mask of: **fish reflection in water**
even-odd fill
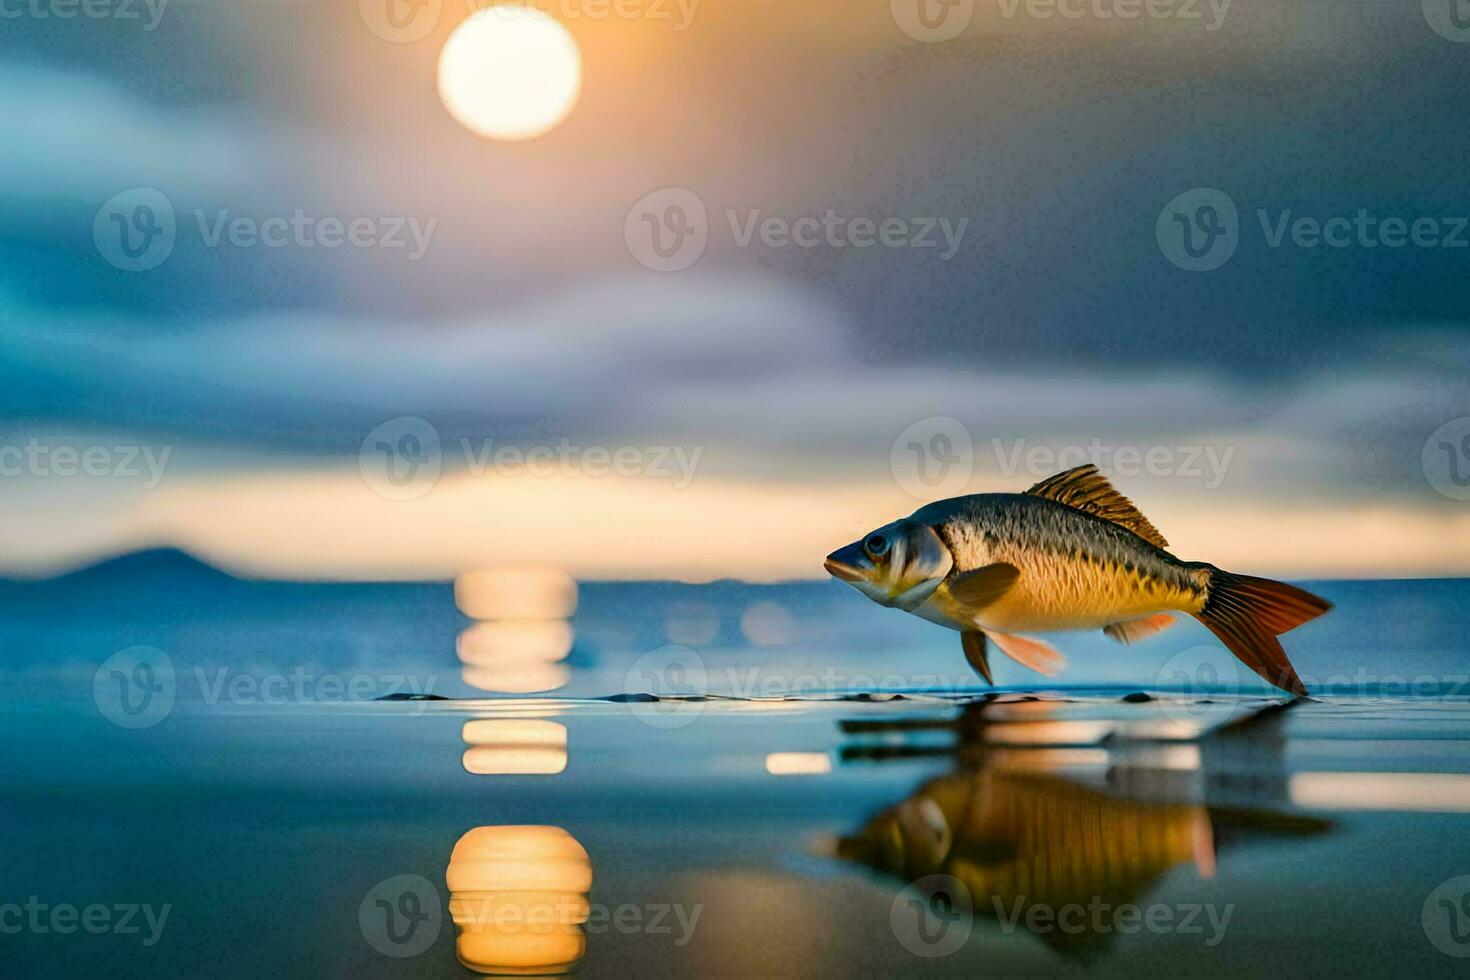
[[[454,846],[445,875],[450,894],[449,909],[456,928],[456,950],[462,965],[481,974],[540,975],[564,973],[573,969],[586,953],[584,925],[588,919],[592,869],[588,852],[568,831],[556,826],[480,826],[465,833]]]
[[[1046,702],[971,704],[956,722],[852,722],[842,726],[851,734],[900,737],[900,743],[854,744],[843,749],[843,761],[882,761],[912,755],[953,754],[955,770],[922,784],[914,793],[873,816],[860,831],[839,841],[839,856],[909,882],[941,873],[966,885],[976,914],[1024,919],[1032,907],[1140,904],[1158,881],[1176,868],[1190,868],[1197,880],[1214,877],[1218,850],[1240,841],[1271,835],[1309,835],[1327,831],[1328,822],[1279,811],[1288,796],[1281,764],[1281,707],[1265,710],[1185,742],[1132,741],[1111,724],[1056,718],[1063,708]],[[1086,956],[1105,947],[1113,932],[1092,930],[1089,916],[1082,916],[1080,929],[1037,931],[1038,938],[1060,951]],[[904,745],[907,736],[932,735],[934,728],[952,729],[958,738],[954,746]]]

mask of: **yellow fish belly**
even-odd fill
[[[981,627],[1006,632],[1095,629],[1161,612],[1195,612],[1202,606],[1202,598],[1192,591],[1136,568],[1084,556],[1027,555],[1014,555],[1008,559],[1022,571],[1014,585],[993,602],[977,610],[952,610],[956,618],[967,617]]]

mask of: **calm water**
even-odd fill
[[[1021,669],[1001,674],[1002,693],[981,697],[949,633],[872,606],[838,585],[585,585],[569,624],[509,618],[479,624],[457,612],[449,586],[308,586],[237,582],[171,554],[153,554],[53,582],[0,587],[4,716],[0,945],[9,975],[473,976],[478,971],[648,975],[909,972],[949,975],[1166,974],[1451,975],[1470,960],[1470,728],[1465,631],[1470,588],[1459,582],[1315,583],[1339,608],[1286,640],[1290,654],[1322,699],[1283,707],[1212,654],[1208,636],[1186,624],[1134,649],[1074,635],[1056,639],[1075,669],[1037,695]],[[416,689],[451,701],[372,701]],[[709,693],[715,697],[646,701],[647,691]]]

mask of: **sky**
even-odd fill
[[[0,31],[0,576],[48,576],[141,547],[178,546],[239,575],[301,579],[440,579],[490,564],[545,562],[587,578],[819,578],[828,551],[941,495],[1021,489],[1065,466],[1097,461],[1186,557],[1268,575],[1437,576],[1470,572],[1470,226],[1470,129],[1464,125],[1470,35],[1438,0],[1372,3],[1167,0],[810,0],[539,0],[581,51],[581,93],[561,124],[535,139],[502,142],[470,131],[446,110],[435,85],[438,52],[479,0],[95,1],[76,17],[64,0],[3,0]]]

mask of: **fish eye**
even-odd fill
[[[880,534],[873,534],[866,539],[863,546],[869,556],[875,559],[881,557],[888,552],[890,544],[887,538]]]

